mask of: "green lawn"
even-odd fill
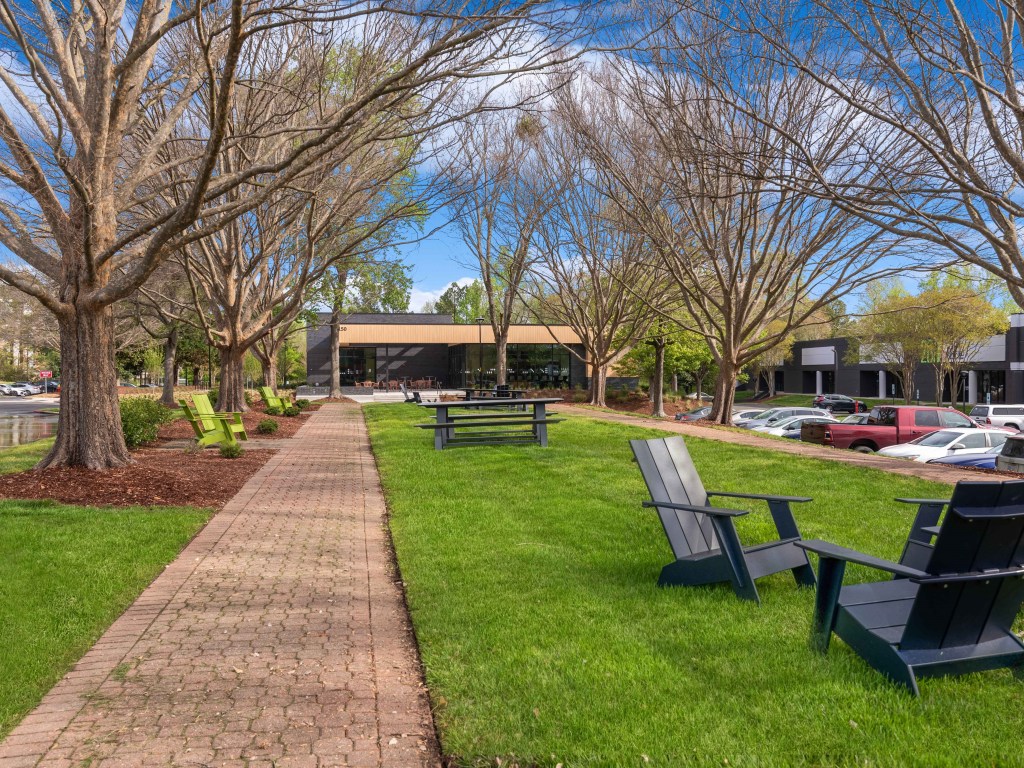
[[[382,404],[365,408],[390,508],[393,535],[445,752],[465,765],[587,766],[704,765],[763,766],[816,765],[901,766],[1024,765],[1020,744],[1024,717],[1024,684],[1006,670],[922,683],[923,697],[915,700],[874,672],[838,640],[825,658],[807,648],[814,592],[797,589],[788,573],[759,581],[762,606],[738,601],[727,587],[658,589],[655,579],[671,554],[655,515],[640,508],[646,493],[626,439],[664,434],[654,430],[575,417],[551,429],[551,447],[471,447],[434,452],[430,434],[410,426],[424,418],[419,409]],[[795,509],[805,538],[825,538],[881,556],[898,558],[914,509],[891,502],[892,497],[947,495],[949,486],[772,452],[689,438],[690,450],[709,488],[815,496],[815,501]],[[764,513],[739,520],[747,544],[769,537],[768,515]],[[866,580],[875,574],[854,567],[849,578]]]
[[[179,552],[211,516],[209,511],[183,508],[137,508],[103,509],[67,506],[45,501],[0,501],[0,739],[27,713]],[[50,439],[0,451],[0,474],[30,468],[49,447]]]
[[[5,474],[23,471],[30,469],[44,457],[53,444],[53,438],[46,438],[10,448],[0,450],[0,474]]]

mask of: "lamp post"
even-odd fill
[[[478,388],[482,388],[482,325],[484,321],[484,317],[478,317],[474,319],[478,326],[478,362],[477,385]]]

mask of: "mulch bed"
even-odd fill
[[[309,417],[320,406],[312,404],[296,417],[270,416],[263,412],[262,403],[252,410],[243,414],[242,419],[245,426],[249,441],[264,439],[282,439],[294,436]],[[161,427],[158,432],[158,439],[163,440],[178,440],[186,438],[194,438],[195,434],[192,427],[186,419],[182,418]],[[257,427],[260,422],[267,419],[273,420],[278,423],[278,430],[271,434],[261,434],[257,431]]]
[[[132,466],[101,472],[77,468],[58,468],[29,471],[0,476],[0,498],[17,499],[47,499],[69,504],[97,506],[193,506],[219,509],[237,493],[248,479],[259,470],[275,451],[247,449],[238,459],[224,459],[214,448],[198,453],[151,449],[139,449],[131,453],[136,463]]]

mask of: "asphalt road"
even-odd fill
[[[0,417],[31,413],[44,408],[54,408],[60,403],[57,395],[39,395],[27,397],[0,396]]]

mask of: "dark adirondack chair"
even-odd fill
[[[648,440],[630,440],[631,446],[652,498],[643,506],[656,508],[676,560],[663,568],[658,582],[660,586],[692,586],[730,582],[738,597],[759,602],[755,579],[790,569],[799,585],[814,586],[814,574],[805,551],[796,547],[800,534],[790,507],[790,502],[808,502],[809,498],[706,491],[691,459],[682,436]],[[780,539],[762,545],[742,547],[732,518],[748,514],[747,511],[712,507],[708,501],[713,496],[763,500],[767,503]]]
[[[800,542],[799,546],[820,556],[812,645],[824,653],[834,632],[873,667],[918,696],[917,679],[1024,665],[1024,645],[1011,630],[1024,598],[1024,481],[994,482],[963,481],[956,486],[926,563],[920,568],[894,563],[821,541]],[[894,574],[894,580],[842,586],[847,561]]]

